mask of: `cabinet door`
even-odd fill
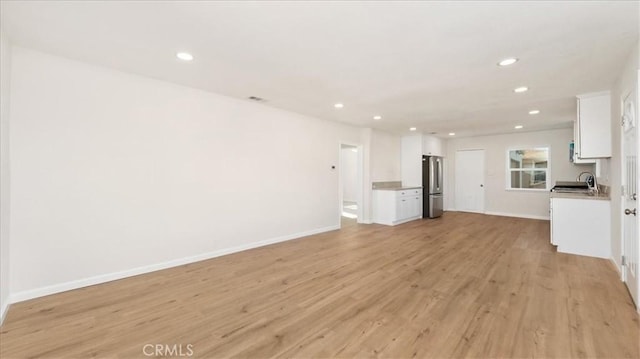
[[[566,211],[561,204],[557,204],[559,199],[551,198],[551,216],[550,225],[551,229],[552,244],[558,246],[560,245],[564,237],[564,233],[568,231],[565,227],[569,224],[564,224],[568,220],[564,217],[567,211]]]
[[[398,221],[404,219],[405,213],[405,207],[404,203],[403,198],[399,198],[397,199],[396,208],[396,216],[395,220]]]
[[[580,107],[578,104],[577,113],[577,117],[574,123],[574,144],[573,163],[578,164],[584,164],[595,163],[595,159],[582,159],[580,154],[581,150],[580,133]]]
[[[418,212],[417,203],[414,196],[410,195],[406,197],[407,203],[407,218],[412,218],[417,216],[417,210]]]
[[[553,240],[558,252],[605,258],[610,258],[611,243],[610,238],[610,202],[605,200],[558,198],[553,198],[552,203],[552,218],[551,223],[553,234]]]
[[[413,210],[414,208],[414,216],[421,217],[422,215],[422,209],[423,205],[422,196],[420,195],[416,195],[412,197],[412,201],[414,205]]]
[[[433,136],[423,136],[423,155],[434,156],[443,156],[442,141],[441,139]]]
[[[403,186],[422,186],[422,156],[421,152],[422,148],[422,136],[418,135],[411,136],[403,136],[401,142],[401,178]]]
[[[601,93],[603,94],[584,95],[579,97],[578,102],[578,135],[576,144],[579,158],[583,159],[590,158],[600,158],[611,157],[611,117],[610,93]]]
[[[555,243],[554,244],[553,229],[553,198],[550,198],[550,208],[549,212],[550,222],[550,242],[553,246]]]
[[[396,206],[396,221],[399,221],[404,219],[408,217],[407,204],[406,198],[402,197],[398,197],[397,199]]]

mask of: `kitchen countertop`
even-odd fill
[[[590,195],[587,193],[572,193],[554,192],[550,192],[551,198],[559,198],[576,199],[599,200],[610,200],[610,195],[600,192],[595,195]]]
[[[396,187],[380,188],[376,188],[373,190],[391,191],[409,190],[412,189],[422,189],[422,187],[415,186],[417,187]]]

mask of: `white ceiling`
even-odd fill
[[[1,1],[2,28],[15,44],[67,57],[244,99],[251,95],[265,98],[268,105],[316,117],[386,130],[403,135],[413,125],[422,133],[436,132],[443,137],[453,131],[459,136],[513,132],[516,124],[524,125],[526,130],[569,127],[575,115],[575,94],[609,89],[628,55],[638,40],[639,2],[503,2],[259,2],[51,1]],[[177,51],[189,51],[196,57],[192,63],[182,63],[174,57]],[[497,61],[510,56],[521,58],[515,65],[503,69],[496,66]],[[523,94],[515,94],[512,90],[523,84],[531,89]],[[332,105],[338,101],[346,107],[337,111]],[[535,116],[527,115],[532,108],[542,112]],[[373,115],[383,115],[383,120],[373,121]]]

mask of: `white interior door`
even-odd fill
[[[484,213],[484,198],[485,190],[484,186],[485,176],[485,150],[462,150],[456,152],[455,167],[455,202],[456,210],[460,211]]]
[[[622,179],[623,183],[623,239],[624,243],[623,247],[624,263],[624,276],[625,282],[634,301],[637,308],[639,304],[638,300],[639,296],[638,290],[639,286],[638,267],[638,262],[640,255],[640,248],[638,234],[637,198],[638,180],[638,162],[637,155],[638,147],[637,143],[638,139],[638,135],[637,124],[638,120],[637,105],[637,92],[633,91],[625,99],[623,103],[623,132],[622,137],[623,141],[622,145],[623,149],[623,174]]]

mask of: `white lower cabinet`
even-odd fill
[[[609,259],[611,255],[610,242],[610,220],[611,206],[610,201],[606,200],[567,198],[551,198],[551,234],[551,243],[557,246],[558,252],[604,258]]]
[[[422,214],[422,189],[407,189],[403,190],[373,190],[373,222],[388,225],[394,225],[421,218]]]

